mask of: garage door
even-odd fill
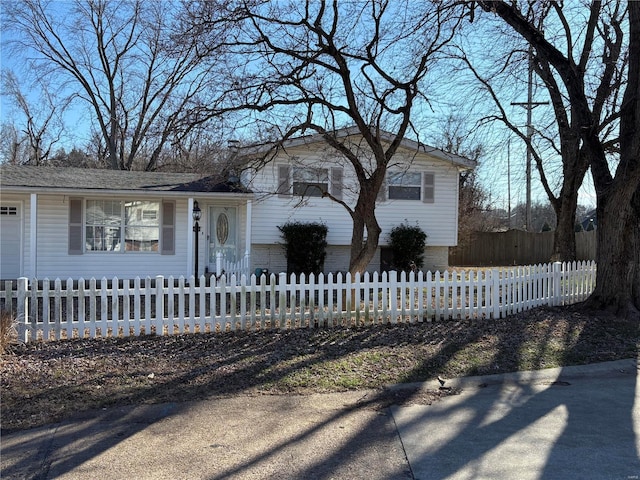
[[[21,219],[20,210],[18,205],[12,205],[2,204],[0,207],[0,279],[17,279],[20,275],[20,265]]]

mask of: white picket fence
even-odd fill
[[[217,252],[215,259],[215,273],[218,278],[224,274],[229,278],[234,274],[238,279],[243,275],[249,275],[249,268],[250,256],[247,251],[239,261],[235,262],[227,260],[222,252]]]
[[[557,263],[522,267],[419,273],[347,274],[289,277],[285,274],[265,276],[207,278],[161,277],[129,280],[103,279],[54,281],[20,278],[14,291],[8,283],[0,295],[3,306],[16,312],[20,342],[152,334],[159,335],[206,332],[347,326],[460,319],[495,319],[543,305],[566,305],[585,300],[594,288],[596,268],[595,262]]]

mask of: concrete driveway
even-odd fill
[[[432,405],[406,404],[381,410],[368,407],[376,392],[353,392],[305,396],[240,396],[194,402],[134,406],[87,413],[74,420],[2,436],[2,479],[361,479],[640,479],[640,410],[637,360],[627,360],[594,365],[512,374],[447,380],[445,386],[463,390]],[[420,387],[434,389],[440,386],[434,381]]]

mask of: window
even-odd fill
[[[435,198],[435,174],[426,172],[397,172],[390,171],[387,175],[388,198],[391,200],[417,200],[426,203],[433,203]],[[384,188],[382,192],[381,200],[383,200]]]
[[[159,216],[160,206],[159,202],[139,201],[125,203],[125,247],[126,251],[158,251],[159,235]]]
[[[388,174],[389,194],[389,199],[410,200],[421,200],[421,173],[409,172],[391,172]]]
[[[278,181],[277,192],[280,198],[286,198],[292,196],[290,195],[308,197],[322,197],[327,193],[331,193],[331,195],[337,199],[342,199],[343,185],[343,169],[340,167],[322,168],[308,167],[291,167],[288,165],[280,165],[278,168]]]
[[[121,247],[122,202],[110,200],[88,200],[86,210],[85,233],[86,251],[120,251]]]
[[[328,169],[318,168],[293,168],[293,194],[300,196],[322,197],[326,193],[328,192],[329,178]]]
[[[160,202],[148,201],[86,200],[85,230],[85,250],[105,252],[136,251],[154,252],[158,250],[160,234]]]
[[[16,206],[1,206],[0,209],[0,215],[15,216],[17,216],[18,211]]]

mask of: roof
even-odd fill
[[[449,162],[463,169],[474,169],[477,165],[477,161],[421,143],[404,137],[399,146],[414,152],[424,153],[437,159]],[[239,151],[241,156],[247,156],[263,154],[267,154],[275,148],[290,148],[318,143],[327,143],[320,132],[315,134],[296,137],[286,140],[280,144],[276,143],[265,143],[252,145],[240,148]],[[362,136],[357,127],[349,127],[337,130],[332,134],[337,138],[344,138],[356,136]],[[395,139],[395,135],[385,131],[380,131],[380,137],[383,142],[391,143]]]
[[[145,193],[176,195],[191,193],[246,194],[252,193],[242,185],[228,182],[218,182],[219,178],[191,173],[174,173],[75,168],[67,167],[53,167],[10,165],[0,165],[0,186],[1,190],[22,191],[77,192],[110,193],[114,192]]]

